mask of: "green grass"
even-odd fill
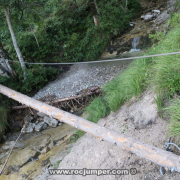
[[[170,124],[169,129],[170,131],[170,135],[177,136],[179,136],[180,134],[180,99],[174,99],[169,107],[164,108],[165,112],[166,112],[167,116],[170,115]]]
[[[169,55],[159,57],[147,58],[134,60],[127,69],[113,80],[107,83],[103,88],[103,96],[92,101],[89,106],[85,110],[85,118],[93,122],[97,122],[101,118],[107,115],[112,111],[116,111],[123,103],[127,101],[134,96],[141,94],[146,88],[151,87],[155,87],[157,95],[155,99],[159,113],[168,113],[170,118],[170,135],[180,135],[180,99],[173,101],[175,103],[170,103],[169,107],[164,108],[164,101],[172,100],[173,97],[179,97],[180,93],[180,55]],[[146,55],[167,53],[170,52],[176,52],[180,51],[180,14],[174,14],[169,24],[170,29],[169,31],[156,46],[149,49]]]
[[[125,72],[118,76],[113,80],[107,83],[103,88],[103,96],[98,98],[94,99],[90,104],[85,110],[85,118],[91,121],[96,123],[99,119],[107,115],[112,111],[116,111],[123,103],[132,97],[137,95],[141,93],[147,85],[146,80],[148,77],[148,73],[150,66],[152,62],[151,58],[146,58],[148,59],[139,59],[134,61]]]
[[[84,115],[86,119],[91,121],[97,123],[97,122],[100,118],[105,116],[109,114],[110,112],[110,111],[105,101],[102,97],[97,97],[99,98],[95,98],[85,110],[85,115]]]

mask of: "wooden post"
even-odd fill
[[[105,140],[110,142],[118,146],[123,149],[127,150],[139,156],[149,160],[164,167],[172,168],[173,167],[176,171],[180,172],[180,157],[172,153],[153,146],[144,143],[114,131],[110,129],[106,128],[77,116],[71,114],[63,111],[59,109],[38,101],[15,91],[2,85],[0,85],[0,93],[1,93],[23,104],[25,104],[37,110],[57,119],[66,123],[76,128],[84,131],[102,140]]]

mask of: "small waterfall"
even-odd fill
[[[136,51],[140,51],[139,46],[140,40],[140,36],[136,37],[132,40],[132,47],[130,51],[128,52],[130,53]]]

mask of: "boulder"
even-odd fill
[[[48,126],[45,122],[38,122],[40,123],[36,124],[35,128],[36,129],[34,130],[39,132],[45,129],[47,129],[47,125]]]
[[[56,119],[45,116],[44,118],[44,122],[48,124],[49,126],[53,127],[57,127],[58,123],[58,119],[57,121]]]
[[[153,20],[154,16],[152,14],[150,15],[145,15],[144,17],[144,21],[147,22]]]
[[[154,21],[155,24],[158,25],[159,25],[166,22],[168,18],[169,19],[170,18],[170,14],[168,14],[167,10],[165,11],[158,16]]]
[[[15,150],[15,148],[23,149],[25,147],[25,144],[24,143],[18,142],[15,144],[15,141],[9,141],[9,142],[7,142],[1,147],[3,150],[8,150],[8,149],[11,149],[13,146]],[[14,146],[15,145],[15,146]]]
[[[23,127],[23,133],[29,133],[33,132],[34,128],[35,128],[35,124],[30,122],[26,122]]]

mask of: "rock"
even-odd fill
[[[8,174],[13,172],[14,171],[18,171],[18,169],[22,167],[24,165],[29,162],[31,158],[36,157],[38,156],[37,152],[33,150],[32,150],[27,147],[28,148],[25,148],[21,150],[16,151],[16,153],[11,154],[11,160],[10,158],[6,166],[6,167],[3,172],[3,174]]]
[[[33,119],[34,118],[30,115],[28,115],[24,118],[24,122],[31,122]]]
[[[13,146],[15,147],[13,148],[21,148],[21,149],[25,147],[25,144],[20,142],[17,142],[16,145],[15,142],[16,141],[9,141],[11,142],[6,142],[2,147],[2,149],[7,150],[7,149],[11,149]],[[15,146],[13,145],[15,144],[15,145]]]
[[[44,122],[46,122],[49,126],[54,127],[56,127],[58,124],[58,120],[56,120],[56,119],[45,116],[44,118]]]
[[[134,22],[130,22],[130,26],[133,27],[135,26],[135,23]]]
[[[60,126],[64,123],[59,122],[61,123],[58,123],[58,126]]]
[[[35,143],[32,148],[34,148],[32,149],[40,153],[45,153],[49,151],[50,149],[49,144],[51,143],[51,139],[50,141],[49,136],[46,135],[41,142],[39,141],[35,142]]]
[[[159,15],[160,14],[160,10],[152,10],[152,13],[155,14]]]
[[[165,11],[158,16],[153,22],[157,25],[161,24],[167,21],[167,19],[171,18],[170,17],[170,13],[169,15],[167,10]]]
[[[36,123],[35,130],[36,131],[38,131],[39,132],[47,128],[47,124],[45,122],[41,122],[37,124]]]
[[[152,15],[145,15],[144,17],[144,21],[147,22],[153,20],[154,16]]]
[[[171,6],[173,7],[168,8],[167,10],[167,14],[169,14],[173,12],[175,8],[176,7]]]
[[[26,122],[23,127],[23,133],[29,133],[33,132],[34,128],[35,128],[35,124],[30,122]]]
[[[45,117],[47,115],[41,112],[39,112],[36,114],[40,117]]]

